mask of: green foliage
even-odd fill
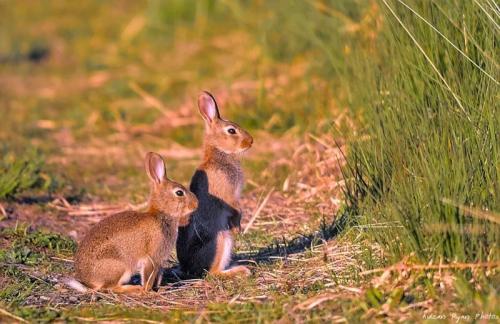
[[[45,282],[37,280],[33,280],[28,276],[14,266],[10,265],[6,265],[1,267],[0,273],[1,275],[9,277],[14,281],[3,287],[0,291],[0,301],[14,305],[19,305],[29,296],[36,290],[43,288],[47,288],[47,284]]]
[[[24,226],[19,226],[15,228],[7,228],[2,230],[1,234],[4,238],[12,241],[10,248],[6,250],[0,250],[0,262],[14,263],[19,264],[36,265],[45,260],[47,251],[53,254],[62,254],[71,255],[76,249],[76,243],[72,240],[60,234],[42,231],[34,231],[30,232],[28,227]]]
[[[42,231],[30,231],[27,226],[17,226],[13,228],[6,228],[0,231],[1,238],[11,243],[7,249],[0,249],[0,275],[3,279],[0,291],[0,301],[14,307],[17,315],[27,319],[37,319],[37,321],[48,321],[53,319],[60,313],[49,308],[43,308],[21,307],[28,297],[38,294],[53,291],[54,287],[39,274],[35,276],[30,275],[29,272],[47,273],[51,274],[67,270],[59,264],[54,263],[49,256],[58,255],[68,256],[75,252],[76,243],[70,239],[59,234]]]
[[[57,253],[73,253],[76,249],[76,243],[71,239],[60,234],[41,230],[30,231],[28,227],[20,225],[13,229],[5,229],[4,233],[7,237],[10,236],[16,239],[14,241],[15,244],[31,246],[38,248],[44,248]]]
[[[22,148],[35,139],[48,155],[61,150],[58,130],[70,130],[76,145],[84,148],[94,138],[105,138],[157,120],[160,114],[153,109],[139,109],[141,97],[131,89],[130,82],[136,83],[168,107],[179,107],[181,97],[208,86],[223,87],[237,81],[256,81],[242,107],[229,103],[226,113],[252,131],[261,130],[280,135],[330,131],[338,108],[350,108],[349,120],[359,121],[356,131],[342,125],[334,130],[344,139],[354,134],[359,141],[349,142],[348,165],[345,169],[348,205],[345,210],[383,251],[363,245],[362,267],[382,267],[380,253],[396,260],[415,251],[419,262],[498,260],[498,225],[472,216],[477,211],[499,216],[499,144],[498,84],[477,67],[499,80],[494,23],[475,2],[404,0],[475,62],[475,66],[398,0],[387,2],[430,59],[428,61],[385,4],[385,0],[319,1],[282,0],[272,1],[154,0],[147,2],[127,2],[117,11],[109,4],[90,0],[77,8],[71,3],[0,5],[6,16],[2,21],[0,48],[3,72],[42,87],[35,80],[56,77],[46,88],[58,90],[52,99],[50,91],[41,93],[15,86],[0,95],[0,102],[11,112],[0,138]],[[72,254],[76,243],[59,235],[20,228],[0,233],[12,244],[0,253],[0,262],[9,264],[0,270],[11,282],[1,289],[0,300],[19,306],[14,313],[27,319],[78,321],[78,318],[136,321],[148,318],[153,320],[268,321],[287,317],[288,308],[326,289],[320,281],[301,287],[270,285],[263,303],[252,300],[209,303],[203,315],[182,311],[161,312],[147,309],[105,305],[59,309],[21,306],[28,296],[53,287],[27,275],[27,269],[49,273],[58,264],[47,257],[55,253]],[[363,315],[434,298],[476,309],[496,311],[498,277],[464,274],[449,287],[456,293],[442,292],[430,273],[419,273],[413,283],[405,279],[398,285],[370,287],[349,301],[324,302],[307,312],[307,318],[326,321],[338,310],[354,321],[366,321]],[[137,148],[118,165],[114,159],[85,159],[85,169],[70,160],[63,172],[99,198],[121,197],[143,187],[124,185],[145,174],[130,164]],[[54,189],[54,181],[42,172],[43,160],[39,154],[17,156],[4,153],[0,162],[0,200],[36,188]],[[167,138],[188,146],[199,146],[202,129],[187,126],[155,132],[158,142],[139,134],[137,140],[153,149],[163,147]],[[272,174],[264,174],[273,155],[246,161],[247,170],[259,177],[259,185],[280,185],[291,170],[286,167],[273,169]],[[238,242],[248,250],[274,241],[265,231],[253,231]],[[257,287],[251,281],[221,283],[215,280],[211,283],[232,296]],[[261,48],[243,53],[237,39],[220,37],[229,33],[252,34]],[[169,164],[172,173],[187,181],[194,165],[178,160]],[[53,120],[55,129],[38,128],[38,120]],[[56,57],[36,66],[30,57]],[[120,180],[111,186],[100,180],[111,175]],[[304,69],[293,79],[295,63]],[[271,273],[282,265],[272,263],[266,271]],[[45,25],[41,35],[35,25]],[[352,270],[353,278],[360,271],[357,267]],[[472,204],[473,214],[464,210]],[[265,294],[260,288],[254,295]],[[116,14],[108,20],[110,10]],[[357,283],[366,283],[364,276]]]
[[[16,315],[26,320],[30,320],[39,323],[50,323],[59,318],[62,312],[53,308],[43,307],[21,307],[16,309]]]
[[[2,160],[0,160],[0,198],[10,197],[22,191],[39,186],[41,181],[40,173],[43,161],[37,153],[26,153],[23,157],[17,158],[5,152]]]
[[[498,102],[498,85],[486,73],[498,79],[500,74],[493,57],[498,39],[489,19],[476,4],[465,2],[434,2],[404,1],[407,5],[416,11],[484,70],[480,70],[405,6],[392,0],[386,8],[382,0],[387,26],[381,31],[378,53],[385,63],[374,67],[370,73],[378,75],[378,82],[364,85],[363,89],[373,95],[370,106],[365,112],[368,141],[355,143],[351,148],[347,176],[353,178],[346,190],[352,213],[359,216],[359,222],[368,225],[370,236],[376,239],[396,260],[414,251],[425,260],[434,260],[444,257],[446,261],[474,261],[498,258],[499,229],[497,224],[475,218],[462,212],[464,206],[473,206],[477,210],[500,210],[500,163],[500,118]],[[410,32],[416,42],[411,39],[404,28]],[[428,58],[417,47],[422,47]]]
[[[342,53],[345,46],[358,40],[357,36],[346,32],[347,25],[351,23],[358,23],[363,17],[363,12],[366,8],[368,2],[364,0],[348,1],[324,1],[320,4],[311,2],[294,0],[290,1],[285,0],[261,2],[254,6],[254,10],[258,14],[260,19],[256,20],[253,16],[246,16],[247,23],[257,30],[257,34],[268,55],[273,59],[281,62],[295,59],[304,55],[312,55],[311,60],[314,70],[332,80],[336,79],[331,73],[344,67],[345,63]],[[240,10],[248,10],[247,7]]]
[[[179,309],[173,309],[166,312],[161,312],[146,308],[136,307],[128,307],[113,305],[100,304],[100,305],[85,306],[72,309],[68,309],[58,314],[58,318],[68,320],[76,320],[84,318],[93,319],[97,318],[112,321],[141,322],[146,320],[153,321],[184,322],[195,321],[199,316],[196,312],[191,312]],[[229,305],[225,303],[214,303],[207,304],[207,311],[204,317],[211,322],[267,322],[273,319],[279,319],[284,315],[282,309],[276,305],[270,304],[249,303]],[[23,311],[30,312],[22,308],[16,313],[20,313]]]
[[[3,262],[20,264],[33,265],[37,264],[44,259],[43,255],[30,249],[29,247],[20,245],[15,245],[10,249],[5,251],[0,249],[0,261]]]
[[[0,160],[0,199],[15,197],[18,194],[31,189],[39,189],[51,192],[55,190],[59,185],[58,181],[50,176],[43,172],[44,162],[43,156],[37,151],[32,150],[28,151],[23,154],[16,155],[4,148],[2,152],[3,157]]]
[[[349,106],[354,113],[364,106],[372,94],[365,88],[374,76],[370,72],[371,67],[380,63],[380,58],[374,54],[376,44],[375,39],[380,23],[378,19],[378,6],[369,0],[335,1],[330,0],[322,1],[279,0],[258,2],[234,1],[225,4],[230,8],[231,18],[235,19],[247,29],[252,31],[264,50],[266,57],[276,64],[307,61],[307,72],[303,78],[295,82],[289,89],[285,87],[286,96],[282,99],[286,104],[276,116],[276,103],[269,99],[265,88],[258,89],[256,109],[249,111],[245,110],[239,118],[253,128],[262,128],[271,117],[278,119],[271,130],[277,133],[288,131],[293,127],[316,132],[324,132],[331,131],[331,123],[324,129],[318,128],[318,121],[323,120],[334,121],[335,117],[327,103],[332,97],[341,103]],[[294,96],[305,83],[309,91],[298,97]],[[318,87],[317,79],[326,82],[327,88],[323,89]],[[344,138],[351,135],[349,129],[342,129]]]
[[[86,318],[93,319],[99,318],[100,319],[106,319],[111,322],[113,321],[120,322],[137,322],[141,324],[142,320],[159,321],[168,319],[172,321],[179,320],[186,320],[185,316],[183,316],[182,312],[178,311],[159,312],[145,307],[128,307],[116,305],[100,304],[94,305],[76,307],[73,309],[67,309],[64,313],[60,314],[60,317],[68,321],[78,321],[78,319]]]

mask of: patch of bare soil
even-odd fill
[[[17,225],[26,224],[31,228],[36,229],[44,229],[70,236],[74,235],[73,232],[84,232],[89,226],[98,220],[94,218],[80,218],[68,217],[66,213],[50,208],[46,205],[30,204],[12,202],[7,204],[3,203],[6,207],[7,215],[0,224],[0,228],[11,228]]]

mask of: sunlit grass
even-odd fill
[[[370,140],[353,146],[349,156],[351,171],[349,175],[355,178],[348,190],[349,200],[361,223],[395,222],[393,227],[368,232],[385,247],[395,260],[414,252],[424,260],[471,261],[498,259],[498,225],[468,216],[455,207],[444,204],[442,199],[451,199],[462,205],[470,205],[485,210],[496,210],[500,209],[499,190],[499,143],[498,86],[492,76],[498,77],[499,71],[494,58],[496,33],[485,14],[473,3],[421,3],[410,1],[382,1],[382,7],[390,23],[381,41],[381,53],[386,59],[382,70],[374,70],[381,75],[379,84],[372,88],[374,99],[366,113]],[[481,234],[466,234],[450,230],[428,232],[425,227],[456,224],[460,228],[472,225],[481,228]],[[435,30],[447,37],[443,38]]]
[[[411,263],[498,262],[499,224],[478,215],[497,217],[500,209],[500,140],[498,104],[497,13],[489,2],[369,0],[341,1],[191,1],[187,0],[107,3],[89,1],[79,5],[69,2],[15,4],[0,3],[0,104],[7,117],[0,130],[0,140],[8,144],[0,176],[0,198],[12,196],[34,186],[50,193],[82,192],[88,200],[141,203],[147,197],[148,187],[141,160],[143,152],[152,150],[168,153],[167,168],[170,176],[187,184],[198,162],[204,127],[196,109],[196,96],[201,89],[211,90],[221,101],[222,115],[241,124],[257,137],[255,151],[243,160],[248,184],[244,194],[282,190],[293,169],[283,151],[263,150],[276,142],[331,135],[335,141],[347,142],[346,205],[339,214],[348,215],[350,230],[339,239],[363,246],[357,261],[362,268],[378,268],[405,260]],[[321,294],[331,288],[314,278],[283,277],[278,286],[261,287],[252,281],[234,285],[208,280],[236,300],[242,291],[266,295],[266,301],[208,302],[205,317],[195,312],[173,311],[169,320],[268,321],[296,314],[288,320],[329,320],[333,311],[343,314],[341,318],[360,322],[391,311],[434,299],[468,310],[494,310],[497,292],[494,271],[460,270],[444,295],[440,288],[451,280],[426,270],[413,271],[406,277],[394,272],[389,279],[401,286],[375,285],[354,266],[349,275],[332,281],[346,289],[341,297]],[[11,264],[8,284],[1,296],[17,303],[16,314],[29,319],[130,318],[168,319],[157,311],[117,306],[50,310],[19,306],[31,292],[49,291],[51,286],[32,280]],[[275,238],[263,226],[238,240],[237,247],[246,250],[289,243],[291,232]],[[43,259],[40,269],[51,269],[47,257],[32,252],[33,241],[15,241],[8,260],[32,265]],[[304,204],[311,218],[299,227],[307,233],[317,230],[311,226],[334,215],[320,215],[316,203]],[[285,259],[258,267],[259,271],[273,273],[289,264]],[[45,154],[18,159],[25,148],[36,148]],[[312,256],[315,242],[304,253],[304,263]],[[70,189],[56,185],[53,179],[61,178]],[[1,185],[13,174],[14,185]],[[51,244],[53,235],[40,235]],[[319,306],[306,309],[319,299]],[[360,288],[342,286],[356,283]],[[307,280],[297,289],[297,281]]]

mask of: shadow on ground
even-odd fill
[[[254,265],[271,264],[279,260],[286,260],[288,257],[298,253],[301,253],[312,247],[334,238],[340,234],[346,226],[348,217],[347,213],[343,213],[339,218],[334,220],[331,224],[323,224],[319,230],[309,234],[296,237],[288,241],[284,239],[281,242],[277,240],[270,245],[261,249],[254,253],[236,254],[233,258],[233,263],[245,265]],[[192,277],[187,277],[181,273],[178,264],[170,268],[166,269],[165,268],[161,286],[166,285],[183,286],[184,280],[197,279]],[[140,284],[140,278],[137,276],[131,281],[135,284]]]

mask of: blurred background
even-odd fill
[[[0,1],[0,166],[0,197],[3,228],[24,222],[78,237],[88,226],[127,203],[139,204],[146,199],[148,185],[142,167],[144,153],[154,150],[166,156],[168,175],[187,184],[200,159],[203,127],[195,102],[200,90],[208,90],[216,96],[223,116],[244,126],[255,138],[255,146],[243,160],[247,178],[244,207],[247,216],[258,215],[248,234],[239,239],[239,250],[251,251],[271,245],[278,238],[288,239],[341,224],[347,241],[364,247],[360,263],[348,267],[354,273],[403,260],[415,262],[497,262],[499,255],[500,118],[498,102],[498,38],[499,10],[494,1],[338,0],[246,1],[242,0],[98,1]],[[472,272],[459,273],[459,303],[487,309],[497,301],[494,285],[499,276],[483,276],[481,288],[470,283]]]
[[[285,135],[299,137],[306,132],[329,133],[335,120],[338,128],[352,129],[351,120],[353,110],[345,106],[350,95],[338,76],[345,68],[344,59],[353,56],[351,42],[363,41],[367,49],[375,36],[377,23],[377,7],[355,3],[334,9],[321,2],[300,2],[268,4],[264,2],[200,1],[126,1],[111,2],[89,1],[82,4],[73,4],[62,1],[28,2],[20,4],[1,2],[2,15],[0,45],[1,90],[2,109],[8,121],[1,131],[0,136],[6,150],[16,153],[37,147],[55,168],[56,175],[64,164],[64,176],[72,183],[80,182],[91,192],[102,195],[103,183],[95,178],[140,172],[142,153],[149,149],[175,151],[179,158],[169,163],[169,171],[186,181],[192,172],[184,173],[184,166],[191,170],[201,142],[202,128],[194,102],[202,88],[212,91],[221,104],[224,115],[236,121],[258,136],[262,147],[268,147],[276,142],[273,138]],[[104,184],[109,190],[104,195],[125,194],[118,185]],[[323,15],[323,23],[308,19],[301,23],[303,13],[311,15]],[[252,165],[259,175],[267,158]],[[176,160],[186,160],[181,166]]]

